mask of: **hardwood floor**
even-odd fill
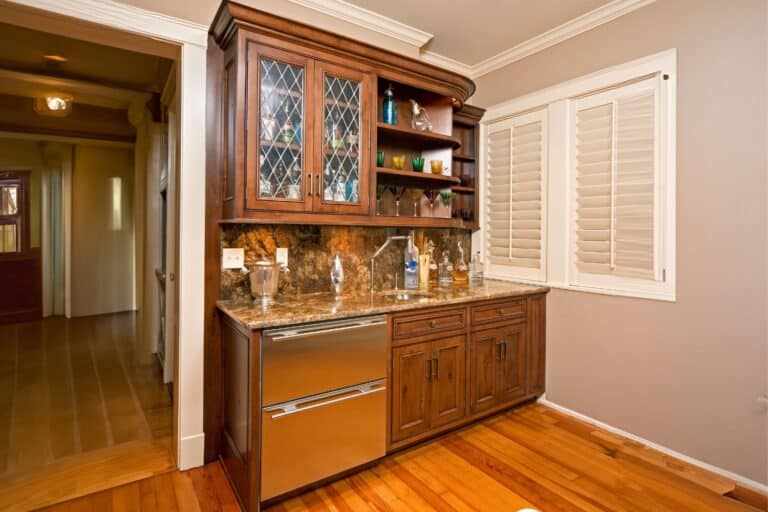
[[[55,317],[33,322],[0,325],[0,511],[19,501],[40,506],[44,493],[34,491],[44,489],[47,480],[59,487],[53,494],[59,498],[77,496],[99,489],[98,483],[116,485],[126,482],[125,475],[142,478],[174,466],[169,450],[172,431],[173,408],[169,391],[162,381],[161,368],[155,360],[140,365],[136,352],[136,313],[128,312],[115,314],[71,319]],[[75,467],[83,469],[82,475],[70,469]]]
[[[408,451],[397,454],[369,469],[311,491],[268,508],[268,512],[299,511],[516,511],[529,507],[543,512],[564,511],[743,512],[759,509],[721,495],[736,489],[733,482],[539,405],[532,404],[514,411],[491,418]],[[49,512],[129,510],[133,512],[167,511],[200,512],[237,511],[239,507],[219,463],[215,463],[186,472],[166,474],[45,509]]]

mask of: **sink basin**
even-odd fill
[[[387,290],[376,293],[380,296],[387,298],[393,298],[402,301],[415,300],[415,299],[432,297],[432,294],[424,291],[414,290],[396,289],[398,290]]]

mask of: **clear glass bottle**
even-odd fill
[[[477,251],[473,257],[470,264],[470,281],[474,284],[482,284],[484,279],[484,265],[480,258],[480,251]]]
[[[465,283],[468,281],[468,277],[469,269],[466,263],[464,255],[464,249],[460,240],[457,244],[458,248],[459,256],[458,260],[454,266],[453,273],[453,280],[458,283]]]
[[[415,289],[419,288],[419,251],[414,242],[414,234],[411,230],[408,240],[406,249],[404,255],[404,288],[409,289]]]
[[[434,254],[435,250],[435,245],[430,239],[427,244],[427,250],[429,257],[429,261],[428,278],[430,285],[437,285],[438,281],[438,263],[436,258]]]
[[[444,250],[442,254],[442,258],[438,266],[438,282],[440,286],[451,285],[453,282],[454,277],[453,275],[454,271],[454,267],[450,260],[448,251]]]

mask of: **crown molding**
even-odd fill
[[[472,66],[459,61],[431,51],[423,51],[420,55],[421,60],[433,65],[461,74],[468,77],[471,77],[473,70]]]
[[[342,0],[288,0],[292,3],[326,14],[358,26],[374,31],[401,41],[420,49],[435,36],[429,33],[374,12]]]
[[[421,57],[425,61],[465,75],[472,79],[475,79],[555,45],[655,2],[657,0],[615,0],[566,22],[558,26],[475,64],[471,65],[428,51],[422,52]]]
[[[186,20],[169,16],[111,0],[9,0],[13,3],[103,25],[150,37],[157,37],[161,33],[163,39],[176,43],[189,44],[205,48],[207,44],[208,27]]]

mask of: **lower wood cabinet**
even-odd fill
[[[466,415],[466,338],[464,334],[393,348],[392,393],[392,420],[391,439],[393,443],[421,434],[429,430],[459,420]]]
[[[470,409],[473,414],[519,399],[527,394],[527,324],[522,322],[512,325],[507,325],[475,332],[471,336],[470,359]]]

